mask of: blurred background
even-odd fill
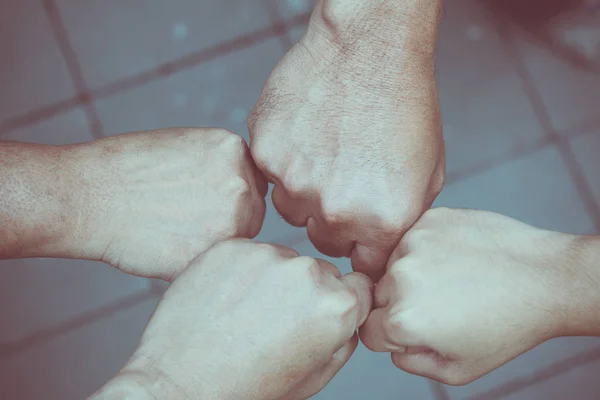
[[[1,0],[0,9],[0,139],[56,144],[81,142],[123,132],[175,126],[220,126],[248,137],[245,121],[270,71],[288,48],[303,35],[312,5],[312,0]],[[438,49],[438,78],[448,154],[448,183],[436,204],[493,210],[544,228],[584,234],[600,233],[600,1],[553,0],[448,0]],[[165,288],[162,283],[127,276],[104,265],[90,262],[39,259],[0,262],[0,399],[83,400],[114,375],[131,355],[147,321]],[[373,354],[360,347],[353,359],[317,399],[430,400],[494,399],[527,400],[599,399],[600,386],[600,338],[565,338],[548,342],[465,388],[449,387],[395,370],[387,354]],[[260,239],[292,246],[305,255],[318,256],[303,231],[286,226],[270,207]],[[342,270],[349,271],[349,261],[335,261]]]

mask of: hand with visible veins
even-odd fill
[[[0,184],[0,226],[0,256],[4,258],[35,257],[61,257],[103,261],[130,274],[169,280],[187,266],[192,259],[214,244],[232,237],[253,237],[258,234],[264,218],[267,183],[255,167],[246,144],[240,136],[221,129],[180,128],[118,135],[87,143],[69,146],[49,146],[0,142],[0,164],[3,168]]]
[[[94,400],[146,399],[277,400],[296,400],[308,398],[320,391],[351,357],[358,343],[356,330],[366,319],[371,307],[373,283],[365,276],[356,272],[342,277],[336,267],[324,261],[299,256],[295,250],[246,240],[230,240],[217,245],[196,259],[184,273],[177,278],[165,294],[143,335],[138,349],[119,375],[93,396]]]
[[[376,279],[383,274],[386,261],[402,236],[424,211],[428,209],[441,189],[445,178],[445,153],[434,72],[435,45],[441,10],[441,0],[386,0],[380,1],[320,0],[313,14],[307,34],[290,51],[273,71],[249,120],[252,153],[258,167],[275,185],[272,196],[274,205],[287,222],[295,226],[306,226],[309,237],[320,252],[333,257],[351,257],[354,269],[368,274]]]
[[[454,385],[468,384],[545,341],[560,336],[600,336],[600,241],[598,237],[576,236],[537,229],[498,214],[481,211],[434,209],[425,214],[401,241],[389,262],[386,274],[377,285],[374,298],[374,309],[360,332],[360,338],[367,347],[374,351],[391,353],[394,364],[405,371]]]

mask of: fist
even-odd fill
[[[81,171],[79,221],[75,234],[73,256],[104,261],[130,274],[169,280],[187,266],[192,259],[217,242],[234,237],[255,237],[260,230],[264,216],[267,184],[257,170],[250,156],[247,146],[242,138],[225,130],[188,128],[134,133],[110,137],[74,149]]]
[[[373,285],[365,275],[353,273],[343,277],[333,265],[321,260],[298,256],[297,252],[287,248],[237,239],[221,243],[201,255],[168,289],[144,333],[139,347],[121,375],[138,375],[138,382],[151,382],[148,386],[154,398],[278,400],[283,399],[306,399],[321,390],[350,358],[358,343],[356,330],[364,321],[370,311]]]
[[[296,227],[307,227],[308,236],[319,251],[333,257],[351,257],[354,269],[376,277],[382,275],[387,260],[403,234],[431,204],[441,189],[445,174],[444,146],[435,85],[433,60],[418,61],[419,68],[409,67],[414,58],[389,60],[359,49],[351,50],[351,44],[338,43],[319,18],[317,10],[307,34],[285,57],[273,71],[249,120],[252,154],[259,168],[275,186],[272,195],[274,206],[286,221]],[[365,48],[375,52],[386,51],[374,44]],[[344,45],[348,51],[339,51]]]
[[[561,269],[566,254],[563,235],[536,229],[511,219],[493,213],[461,210],[435,209],[426,213],[400,243],[389,262],[387,273],[377,285],[374,300],[374,310],[360,332],[360,338],[369,349],[379,352],[391,352],[394,364],[405,371],[455,385],[466,384],[501,366],[526,351],[557,335],[556,317],[561,314],[558,302],[561,286],[571,280]]]

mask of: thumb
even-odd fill
[[[449,370],[450,362],[446,360],[436,352],[425,348],[408,348],[406,352],[399,352],[391,354],[392,361],[396,367],[411,374],[420,376],[439,381],[447,382],[447,375]]]
[[[357,307],[354,316],[355,318],[350,329],[352,329],[352,334],[361,326],[365,323],[371,311],[375,286],[372,280],[362,273],[353,272],[340,278],[340,281],[349,289],[356,294],[357,300]],[[352,335],[348,335],[348,336],[345,340],[346,342]]]

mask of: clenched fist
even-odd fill
[[[273,71],[249,120],[251,151],[259,169],[275,184],[272,196],[274,205],[287,222],[295,226],[306,227],[311,240],[322,253],[335,257],[351,257],[354,269],[375,277],[380,276],[393,249],[405,232],[432,203],[443,185],[445,173],[444,147],[434,74],[435,30],[428,25],[429,45],[415,50],[423,33],[393,31],[379,25],[382,14],[395,12],[402,7],[356,10],[356,20],[350,19],[349,3],[336,8],[335,1],[325,0],[316,8],[307,34],[285,57]],[[438,7],[424,6],[436,21],[430,25],[436,27]]]
[[[70,150],[67,163],[75,173],[72,178],[74,203],[73,212],[77,213],[72,235],[65,238],[68,256],[104,261],[128,273],[142,276],[169,279],[183,269],[200,253],[219,241],[234,237],[255,237],[261,228],[265,210],[266,183],[255,167],[246,144],[241,137],[224,130],[188,128],[134,133],[111,137],[86,144],[75,146]]]
[[[426,213],[403,239],[389,262],[387,273],[377,285],[374,300],[374,309],[360,332],[360,338],[368,348],[380,352],[391,352],[394,364],[405,371],[453,384],[466,384],[486,374],[546,340],[563,335],[586,335],[598,330],[598,310],[600,303],[597,286],[599,252],[597,245],[589,257],[590,251],[583,252],[585,240],[569,235],[541,230],[493,213],[463,210],[435,209]]]
[[[112,399],[111,394],[128,393],[135,399],[201,399],[298,400],[308,398],[322,389],[350,358],[358,343],[356,330],[365,320],[370,310],[373,285],[366,276],[354,273],[342,277],[336,267],[324,261],[298,256],[297,252],[287,248],[238,239],[221,243],[201,255],[171,286],[165,294],[150,322],[133,357],[116,379],[97,395],[95,399]]]

